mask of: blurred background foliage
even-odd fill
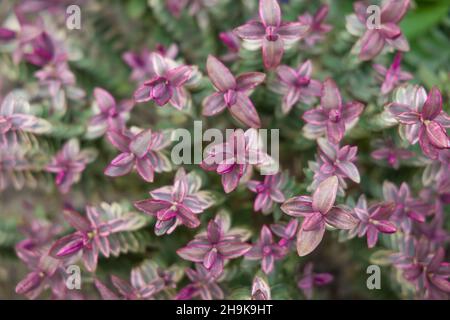
[[[114,179],[103,176],[103,169],[116,153],[105,139],[84,140],[86,118],[90,115],[93,87],[104,87],[118,100],[131,98],[136,85],[129,80],[130,70],[121,57],[125,51],[139,51],[143,48],[154,49],[157,44],[168,46],[175,42],[180,48],[179,56],[188,64],[197,65],[203,73],[208,53],[218,56],[226,53],[227,49],[218,39],[218,34],[243,24],[257,12],[257,0],[221,0],[202,14],[193,16],[184,11],[179,18],[172,17],[163,0],[95,0],[82,3],[82,30],[65,30],[67,42],[75,59],[69,64],[77,79],[77,84],[87,92],[87,100],[69,106],[66,116],[52,120],[55,129],[51,135],[37,139],[44,158],[52,155],[69,136],[81,138],[83,147],[93,147],[99,150],[99,156],[84,172],[81,180],[67,197],[61,196],[53,186],[52,176],[36,171],[37,187],[20,190],[6,190],[0,193],[0,298],[21,298],[14,294],[14,287],[25,273],[25,268],[14,255],[14,244],[22,237],[18,227],[22,223],[24,214],[32,210],[34,214],[53,221],[60,221],[62,204],[69,200],[80,210],[88,203],[120,201],[129,202],[146,198],[149,190],[172,183],[173,173],[159,174],[154,184],[145,183],[134,174]],[[346,143],[359,145],[358,167],[363,178],[360,186],[350,185],[349,197],[355,199],[363,192],[374,198],[380,197],[382,180],[387,179],[396,183],[407,181],[418,189],[421,173],[414,165],[402,167],[399,171],[385,167],[375,166],[370,156],[372,138],[397,135],[396,130],[377,126],[373,119],[382,109],[384,101],[379,100],[379,84],[375,78],[371,63],[360,63],[350,52],[355,40],[345,29],[345,16],[353,12],[352,1],[342,0],[317,1],[297,0],[281,0],[284,20],[294,20],[307,11],[313,14],[322,2],[331,5],[327,20],[334,28],[322,43],[311,49],[301,45],[286,53],[283,63],[295,66],[306,59],[313,61],[313,77],[322,80],[330,76],[335,79],[345,100],[356,99],[366,103],[366,110],[359,124],[346,138]],[[382,290],[368,290],[366,286],[366,270],[373,252],[367,249],[364,238],[339,244],[337,232],[329,232],[318,250],[309,256],[300,259],[294,251],[270,277],[273,298],[302,298],[295,284],[306,261],[314,261],[318,271],[334,273],[336,279],[332,284],[316,291],[316,298],[390,299],[403,297],[387,267],[382,269]],[[404,55],[403,68],[415,75],[413,82],[423,85],[428,89],[437,84],[444,96],[444,107],[449,113],[450,81],[450,19],[449,14],[450,0],[415,0],[401,26],[411,45],[411,51]],[[280,128],[280,157],[283,168],[289,170],[293,195],[305,191],[309,183],[307,162],[314,159],[316,144],[303,138],[301,115],[308,106],[302,105],[286,117],[280,113],[280,97],[261,86],[251,95],[265,128]],[[148,258],[170,265],[181,261],[174,251],[189,241],[198,230],[178,229],[172,236],[156,237],[150,225],[141,234],[143,246],[141,251],[106,260],[101,258],[98,274],[105,276],[111,273],[127,278],[131,267]],[[204,179],[204,188],[222,195],[221,202],[200,216],[204,225],[220,207],[227,208],[232,214],[233,224],[249,226],[256,232],[260,230],[261,225],[282,218],[279,210],[272,216],[264,216],[252,210],[254,196],[242,186],[236,191],[224,197],[218,176],[203,173],[195,165],[188,168],[198,170]],[[151,104],[138,105],[133,110],[129,124],[158,130],[183,126],[192,129],[193,119],[199,119],[201,101],[210,92],[211,86],[204,78],[198,89],[193,93],[194,107],[191,115],[158,108]],[[0,75],[3,94],[15,87],[35,91],[34,67],[25,63],[14,66],[8,53],[0,53]],[[243,289],[246,293],[259,266],[254,263],[240,260],[230,263],[226,291],[237,296]],[[241,49],[239,60],[232,64],[232,72],[264,71],[259,52],[249,52]],[[204,127],[230,128],[237,125],[226,113],[217,117],[204,119]],[[0,23],[11,14],[14,1],[2,0],[0,4]],[[392,62],[393,54],[377,57],[376,62],[387,66]],[[35,100],[32,105],[39,109],[40,102]],[[33,210],[24,205],[24,201],[32,205]],[[93,279],[82,279],[87,283]]]

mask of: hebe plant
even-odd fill
[[[448,3],[402,0],[370,1],[241,1],[221,0],[43,1],[2,1],[0,16],[0,276],[2,297],[73,299],[218,299],[405,298],[448,299],[450,269],[445,250],[448,242],[448,205],[450,201],[450,140],[447,134],[450,118],[446,111],[449,93]],[[239,129],[206,150],[200,163],[192,161],[199,137],[192,137],[182,155],[173,151],[180,133],[194,133],[195,121],[200,121],[204,129]],[[279,155],[269,154],[260,142],[257,129],[277,129],[280,137],[269,142],[279,144]],[[373,264],[381,267],[380,286],[368,286],[366,269]],[[276,164],[280,170],[268,174],[264,167]]]

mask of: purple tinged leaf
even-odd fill
[[[425,156],[429,157],[431,159],[437,159],[439,153],[439,149],[434,146],[431,142],[428,136],[426,128],[422,127],[421,128],[419,132],[419,143],[422,150]]]
[[[322,241],[325,230],[325,224],[322,224],[320,228],[310,231],[305,231],[302,226],[298,232],[297,239],[297,252],[300,257],[305,256],[312,252],[320,243]]]
[[[404,124],[414,124],[420,120],[420,115],[416,112],[411,110],[409,106],[397,103],[393,103],[387,106],[388,110],[399,122],[400,122]]]
[[[237,99],[235,104],[229,107],[230,112],[234,118],[238,120],[244,124],[252,128],[260,128],[261,126],[260,119],[258,114],[252,102],[244,93],[238,92],[237,95]]]
[[[174,186],[172,192],[172,199],[179,203],[183,202],[183,201],[188,193],[188,186],[185,174],[183,174],[175,180]]]
[[[69,209],[65,209],[63,212],[64,218],[71,226],[77,230],[86,232],[87,231],[91,229],[90,223],[89,222],[86,218],[82,216],[77,212],[73,210]]]
[[[220,91],[226,91],[230,89],[234,89],[236,86],[236,81],[234,77],[226,66],[216,58],[210,54],[207,60],[207,64],[206,66],[209,77],[215,87]]]
[[[199,226],[200,225],[200,221],[197,217],[197,216],[192,213],[189,209],[184,206],[180,205],[182,206],[178,206],[178,217],[180,220],[186,227],[191,228],[195,228]]]
[[[321,5],[315,14],[314,17],[315,22],[319,24],[324,21],[328,14],[329,10],[329,5],[324,4],[326,5]]]
[[[202,115],[207,116],[212,116],[221,113],[226,107],[226,105],[223,97],[223,93],[219,92],[218,92],[211,95],[210,95],[203,100],[202,107],[203,105],[202,111]]]
[[[265,245],[271,244],[273,242],[273,238],[272,233],[270,229],[270,228],[265,225],[262,227],[260,239],[262,244]]]
[[[251,21],[235,29],[234,32],[236,35],[244,39],[253,40],[258,40],[263,38],[265,34],[265,28],[261,22],[257,21]]]
[[[342,105],[342,101],[340,93],[338,88],[335,82],[330,78],[329,78],[324,81],[322,91],[321,102],[321,106],[326,109],[341,109]]]
[[[337,146],[332,144],[328,140],[323,138],[319,138],[317,141],[320,151],[329,159],[333,161],[338,158],[338,152],[339,150]]]
[[[270,192],[270,196],[273,201],[280,203],[284,202],[286,200],[284,195],[282,191],[281,190],[273,189]]]
[[[234,242],[223,242],[218,245],[218,249],[221,255],[226,259],[232,259],[240,257],[244,255],[251,249],[251,245],[246,243]]]
[[[325,215],[332,207],[335,201],[336,196],[339,184],[337,176],[332,176],[321,182],[315,191],[312,198],[312,208],[316,211],[320,212]]]
[[[183,259],[194,262],[198,262],[199,263],[204,261],[204,258],[207,253],[211,250],[211,245],[209,244],[194,243],[190,244],[189,244],[185,247],[177,250],[177,254]]]
[[[273,69],[277,67],[280,63],[284,52],[284,47],[283,40],[279,37],[277,40],[271,41],[264,38],[262,44],[262,52],[264,65],[266,69]]]
[[[217,173],[221,174],[225,174],[228,173],[235,168],[236,165],[233,163],[227,164],[229,163],[222,163],[218,165],[217,166],[217,170],[216,168]],[[225,158],[226,161],[229,158]],[[233,160],[235,159],[233,158],[232,158]]]
[[[211,243],[215,243],[219,242],[222,237],[222,233],[221,226],[217,223],[215,221],[211,220],[207,227],[207,235],[208,239]]]
[[[346,123],[348,123],[359,117],[359,115],[363,112],[364,108],[364,104],[361,103],[356,101],[351,101],[353,102],[346,103],[343,108],[342,115]]]
[[[400,35],[392,39],[388,38],[386,38],[386,41],[389,45],[398,50],[401,51],[405,52],[410,50],[409,44],[406,38],[403,34],[400,34]]]
[[[389,22],[398,23],[403,17],[406,13],[408,9],[410,2],[410,0],[394,0],[390,1],[387,1],[385,5],[382,7],[381,14],[381,21],[382,23]]]
[[[288,224],[285,229],[285,233],[289,238],[293,238],[295,235],[296,230],[297,232],[298,224],[298,220],[296,219],[292,219]]]
[[[158,53],[154,52],[153,52],[149,55],[149,59],[153,68],[153,69],[158,76],[163,76],[167,69],[167,65],[164,57]]]
[[[134,291],[133,287],[131,287],[129,283],[122,279],[114,275],[111,275],[111,281],[114,286],[119,292],[122,296],[126,297],[130,297],[134,295]]]
[[[434,272],[438,271],[439,268],[445,257],[445,250],[441,247],[439,248],[438,248],[436,252],[433,256],[431,260],[428,264],[428,270],[432,272]]]
[[[359,147],[346,145],[339,149],[337,154],[340,161],[355,161],[358,149],[358,148]]]
[[[175,89],[170,83],[167,83],[165,79],[161,79],[156,83],[151,84],[152,88],[151,95],[157,105],[162,106],[163,106],[173,99],[176,90]],[[180,108],[181,107],[177,102],[176,100],[174,104],[173,101],[171,103],[176,107]]]
[[[235,168],[231,171],[222,175],[221,177],[221,181],[225,192],[229,193],[236,189],[239,183],[240,177],[241,179],[240,169],[236,165]]]
[[[134,205],[137,209],[142,211],[151,215],[156,215],[158,211],[160,211],[168,208],[172,205],[170,203],[162,200],[147,199],[149,200],[143,200],[135,202]]]
[[[342,121],[335,122],[331,121],[327,121],[327,136],[330,142],[337,144],[341,141],[344,135],[345,131],[345,123]]]
[[[333,280],[333,275],[326,273],[315,273],[313,270],[314,267],[312,263],[307,263],[304,268],[302,277],[298,283],[298,286],[303,292],[308,299],[312,299],[313,295],[313,290],[315,286],[321,286],[325,285],[329,283]]]
[[[116,105],[115,100],[110,93],[105,90],[101,88],[95,88],[94,91],[94,96],[97,104],[102,111],[106,111],[110,109],[111,108],[115,108]]]
[[[39,272],[31,272],[22,280],[18,283],[15,289],[16,294],[24,295],[34,290],[40,286],[44,278],[40,276]]]
[[[204,267],[209,270],[216,262],[218,258],[218,253],[216,248],[212,248],[212,249],[208,251],[204,257],[203,262]]]
[[[139,174],[145,181],[149,182],[153,182],[154,178],[154,168],[152,163],[150,159],[146,157],[145,158],[139,159],[136,160],[136,169]]]
[[[377,221],[376,226],[376,227],[380,232],[388,234],[395,233],[397,230],[396,226],[391,222],[387,221]]]
[[[433,284],[435,286],[440,290],[446,293],[450,293],[450,282],[447,278],[438,276],[436,275],[432,275],[429,279]]]
[[[303,220],[302,227],[304,231],[309,231],[316,230],[322,227],[324,220],[324,216],[319,212],[313,212],[313,213],[309,215]]]
[[[432,120],[436,118],[442,111],[442,97],[440,92],[438,88],[437,87],[433,87],[429,93],[425,102],[422,108],[422,115],[423,119],[428,120]]]
[[[122,165],[115,165],[111,164],[107,166],[108,167],[104,170],[104,174],[111,177],[116,177],[123,176],[129,173],[130,173],[133,168],[134,163],[133,162],[129,162],[129,163]],[[123,153],[119,156],[124,155]]]
[[[441,112],[434,120],[436,121],[446,128],[450,128],[450,116],[444,112]]]
[[[146,102],[152,100],[151,91],[152,93],[152,88],[149,86],[145,84],[144,84],[137,88],[133,95],[134,96],[134,100],[139,103]]]
[[[278,29],[278,33],[283,39],[290,40],[295,40],[299,39],[304,36],[307,32],[309,27],[299,22],[286,22],[288,23],[283,23]]]
[[[273,255],[267,255],[262,258],[262,269],[265,274],[268,274],[272,272],[274,267],[275,259]]]
[[[261,19],[265,26],[279,26],[281,22],[281,10],[277,0],[260,0],[259,3],[259,15]]]
[[[386,41],[382,37],[378,30],[367,30],[361,40],[361,49],[359,57],[363,61],[372,59],[379,54],[384,47]]]
[[[102,236],[100,237],[96,237],[95,240],[96,244],[99,248],[100,252],[106,257],[108,258],[110,255],[110,247],[109,242],[106,236]]]
[[[235,34],[231,32],[222,32],[219,34],[219,38],[222,42],[228,49],[230,51],[234,53],[240,52],[239,51],[239,44],[240,46],[239,40]]]
[[[382,65],[380,64],[374,64],[373,67],[377,73],[378,72],[381,76],[385,77],[388,71],[388,69]],[[384,92],[383,94],[385,94]]]
[[[410,281],[415,281],[422,273],[423,269],[419,266],[412,265],[404,270],[403,274],[404,278]]]
[[[339,207],[334,207],[325,215],[325,219],[326,223],[337,229],[349,230],[355,227],[357,223],[357,220],[352,216],[350,212]]]
[[[376,244],[378,240],[378,231],[374,226],[370,225],[369,224],[367,231],[367,242],[368,248],[373,248]]]
[[[248,91],[253,89],[257,86],[261,84],[265,80],[266,76],[264,73],[258,72],[247,72],[239,75],[236,79],[236,80],[237,85],[236,86],[237,90],[242,91]]]
[[[111,162],[111,165],[114,166],[121,167],[125,167],[131,164],[132,165],[135,158],[135,157],[133,154],[129,153],[120,153],[119,155],[114,158]]]
[[[125,52],[122,56],[123,59],[126,64],[133,68],[138,68],[142,66],[144,64],[140,55],[132,52]]]
[[[74,160],[78,155],[80,151],[80,147],[79,142],[77,139],[72,138],[67,142],[64,145],[62,149],[62,153],[65,159],[67,159]]]
[[[144,130],[135,136],[131,141],[129,147],[131,152],[137,156],[138,158],[142,158],[149,150],[151,146],[152,137],[152,133],[151,129],[146,129],[148,130]]]
[[[310,78],[312,71],[312,64],[310,60],[309,59],[299,66],[297,72],[299,76],[307,78]]]
[[[442,149],[446,148],[450,148],[450,142],[446,132],[444,128],[438,123],[434,121],[432,121],[427,124],[425,124],[425,131],[430,143],[437,148]]]
[[[235,104],[237,99],[237,91],[233,90],[227,90],[223,95],[224,100],[226,105],[229,106],[231,106]]]
[[[64,237],[56,241],[50,249],[49,253],[52,257],[57,258],[63,258],[74,255],[78,252],[83,249],[84,245],[84,240],[82,235],[75,233]]]
[[[360,183],[360,177],[358,169],[352,162],[346,161],[341,162],[337,163],[337,166],[342,173],[350,179],[356,183]]]
[[[282,204],[281,209],[284,212],[289,215],[296,217],[304,217],[310,214],[314,211],[312,207],[312,200],[310,197],[304,196],[300,196],[298,197],[294,197],[289,199],[284,203]]]
[[[94,282],[95,287],[96,287],[100,294],[103,300],[119,300],[119,297],[112,291],[108,288],[101,282],[97,279],[95,279]]]
[[[406,113],[402,113],[396,116],[396,118],[399,122],[403,124],[407,124],[411,125],[415,124],[420,121],[420,116],[418,113],[414,112],[404,112]]]
[[[320,97],[320,96],[322,92],[322,83],[319,81],[312,79],[311,79],[307,87],[303,88],[303,93],[306,95],[316,97]]]
[[[302,117],[305,122],[315,125],[323,125],[327,122],[328,118],[327,114],[326,113],[323,109],[310,109],[305,112]]]
[[[193,72],[192,67],[183,65],[170,70],[166,73],[166,74],[167,79],[172,83],[170,84],[176,87],[179,87],[186,83],[189,79],[191,77],[192,73]]]
[[[12,30],[6,28],[0,27],[0,41],[8,41],[14,39],[16,36],[16,32]]]
[[[183,110],[187,106],[189,97],[189,94],[185,88],[181,87],[177,87],[173,88],[172,86],[169,88],[174,90],[170,93],[171,95],[169,101],[172,106],[179,110]]]
[[[272,203],[272,202],[269,195],[266,193],[261,193],[257,195],[257,196],[254,203],[254,209],[255,211],[259,211],[262,210],[263,212],[269,207],[271,207]]]
[[[252,288],[252,300],[271,300],[271,294],[269,285],[261,278],[257,276],[256,276],[253,281]]]
[[[245,258],[249,260],[259,260],[263,258],[262,248],[261,244],[257,242],[250,250],[246,253]]]
[[[322,273],[320,274],[316,274],[314,278],[315,283],[319,286],[325,285],[333,281],[334,278],[333,275],[326,273]]]
[[[93,272],[96,270],[98,261],[98,250],[97,246],[94,245],[90,248],[86,248],[83,252],[82,259],[84,263],[86,268],[89,272]]]
[[[283,99],[282,110],[284,114],[287,114],[292,108],[300,99],[301,95],[301,91],[299,89],[295,88],[290,88],[287,93],[284,97]]]
[[[121,133],[113,130],[109,130],[107,133],[107,137],[111,144],[115,147],[120,151],[125,153],[129,151],[129,147],[128,146],[130,142],[130,140],[128,137]]]
[[[9,121],[13,129],[26,131],[31,132],[33,132],[34,127],[39,125],[39,119],[31,115],[23,114],[14,114],[10,116],[9,117]],[[40,119],[40,120],[45,121],[45,120]],[[39,130],[39,128],[36,129]]]
[[[389,38],[394,38],[400,36],[401,32],[401,29],[394,23],[389,22],[381,25],[380,31],[384,37]]]
[[[164,209],[166,210],[161,210],[157,212],[156,216],[159,221],[168,221],[173,219],[176,218],[177,214],[176,208],[168,207],[170,208]]]
[[[282,82],[288,85],[292,85],[296,83],[297,79],[297,72],[292,68],[286,65],[279,65],[276,71],[278,77],[281,81]]]

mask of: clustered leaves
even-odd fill
[[[77,39],[65,27],[65,4],[42,0],[42,6],[23,0],[0,18],[0,52],[10,73],[0,78],[0,192],[32,186],[58,198],[58,204],[41,204],[53,213],[46,218],[36,216],[37,206],[24,205],[27,212],[15,252],[30,272],[16,285],[16,293],[33,299],[47,295],[56,299],[220,299],[231,298],[263,300],[274,298],[313,298],[340,275],[316,271],[330,267],[322,259],[346,269],[356,257],[351,246],[365,236],[368,250],[376,250],[371,259],[380,260],[398,281],[398,297],[448,299],[450,292],[450,270],[445,251],[448,240],[448,207],[450,200],[450,117],[445,110],[448,93],[438,86],[422,85],[420,76],[401,67],[412,48],[399,25],[410,9],[415,10],[409,0],[387,0],[382,3],[379,17],[371,17],[368,2],[356,1],[345,20],[333,13],[329,4],[307,5],[288,1],[264,0],[243,5],[229,0],[148,1],[140,12],[115,10],[111,23],[120,43],[105,50],[108,67],[102,71],[102,57],[95,56],[102,47],[103,31],[86,17],[86,33]],[[205,128],[236,129],[222,141],[215,141],[205,149],[201,161],[181,164],[169,156],[177,127],[192,133],[192,120],[201,120]],[[280,155],[270,153],[258,133],[258,129],[280,129]],[[83,290],[71,290],[67,285],[67,268],[82,265]],[[102,15],[94,1],[74,1],[89,12]],[[351,253],[330,259],[324,253],[329,245]],[[121,26],[145,30],[142,37],[122,31]],[[20,192],[21,201],[28,201],[25,189]],[[195,137],[189,144],[195,150],[199,144]],[[238,26],[244,16],[253,18]],[[50,174],[54,176],[54,183],[48,183]],[[273,135],[271,144],[279,142]]]

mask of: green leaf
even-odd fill
[[[145,0],[132,0],[127,3],[126,8],[128,15],[132,18],[138,18],[142,16],[145,12],[147,5]]]
[[[437,1],[432,5],[426,5],[420,6],[415,10],[408,13],[403,20],[400,25],[402,30],[405,35],[410,41],[415,38],[424,33],[440,22],[443,18],[447,16],[450,6],[450,1]]]

